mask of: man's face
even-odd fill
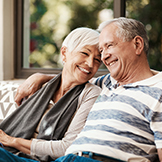
[[[102,60],[108,69],[112,77],[118,81],[121,81],[126,78],[129,73],[131,67],[133,62],[134,62],[135,56],[134,51],[134,47],[133,40],[128,42],[123,42],[123,40],[117,37],[115,33],[116,33],[117,28],[114,24],[110,24],[103,29],[99,37],[99,48],[101,52],[102,56]]]

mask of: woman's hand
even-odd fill
[[[15,102],[16,102],[18,106],[20,106],[24,98],[28,98],[29,97],[42,87],[42,85],[54,77],[56,75],[48,75],[46,74],[36,73],[27,78],[23,84],[18,87],[17,92],[15,96]]]
[[[16,148],[16,149],[21,151],[27,154],[30,154],[30,149],[32,141],[30,140],[28,140],[21,138],[12,137],[8,135],[3,131],[0,129],[0,144],[1,142],[4,146]]]
[[[14,141],[14,137],[12,137],[6,134],[4,131],[0,130],[0,142],[5,146],[13,147],[12,146],[12,145]]]

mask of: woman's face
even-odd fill
[[[86,82],[93,77],[95,73],[96,73],[101,63],[101,54],[100,54],[98,49],[97,46],[93,45],[94,46],[87,45],[80,49],[75,49],[71,52],[68,52],[67,48],[65,47],[66,48],[66,52],[64,52],[64,56],[62,53],[63,59],[64,63],[65,62],[63,71],[67,73],[64,74],[69,75],[66,77],[70,77],[70,78],[72,82],[77,82],[77,84],[81,84]]]

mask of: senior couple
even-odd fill
[[[36,74],[30,77],[20,88],[21,92],[24,87],[35,86],[30,90],[32,91],[17,93],[16,100],[19,105],[21,100],[20,93],[22,97],[29,96],[34,92],[35,93],[18,108],[15,113],[10,116],[0,124],[0,141],[4,147],[0,149],[0,161],[30,161],[34,162],[38,161],[73,162],[91,162],[104,161],[108,162],[113,161],[147,162],[162,161],[162,73],[151,70],[147,60],[147,56],[149,48],[147,35],[142,23],[133,19],[123,18],[118,18],[102,23],[99,27],[100,34],[94,30],[86,28],[78,28],[71,32],[64,41],[61,50],[61,54],[64,65],[63,71],[55,77],[41,74]],[[93,80],[93,84],[87,82],[92,78],[99,67],[102,59],[110,73]],[[38,87],[49,79],[52,79],[36,93],[34,89],[38,90]]]

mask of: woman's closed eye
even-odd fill
[[[101,59],[95,58],[93,59],[99,63],[101,63]]]
[[[88,53],[84,52],[80,52],[83,54],[88,56]]]
[[[101,63],[101,59],[99,58],[95,58],[93,59],[99,63]],[[81,52],[83,55],[88,56],[90,55],[86,52]]]

